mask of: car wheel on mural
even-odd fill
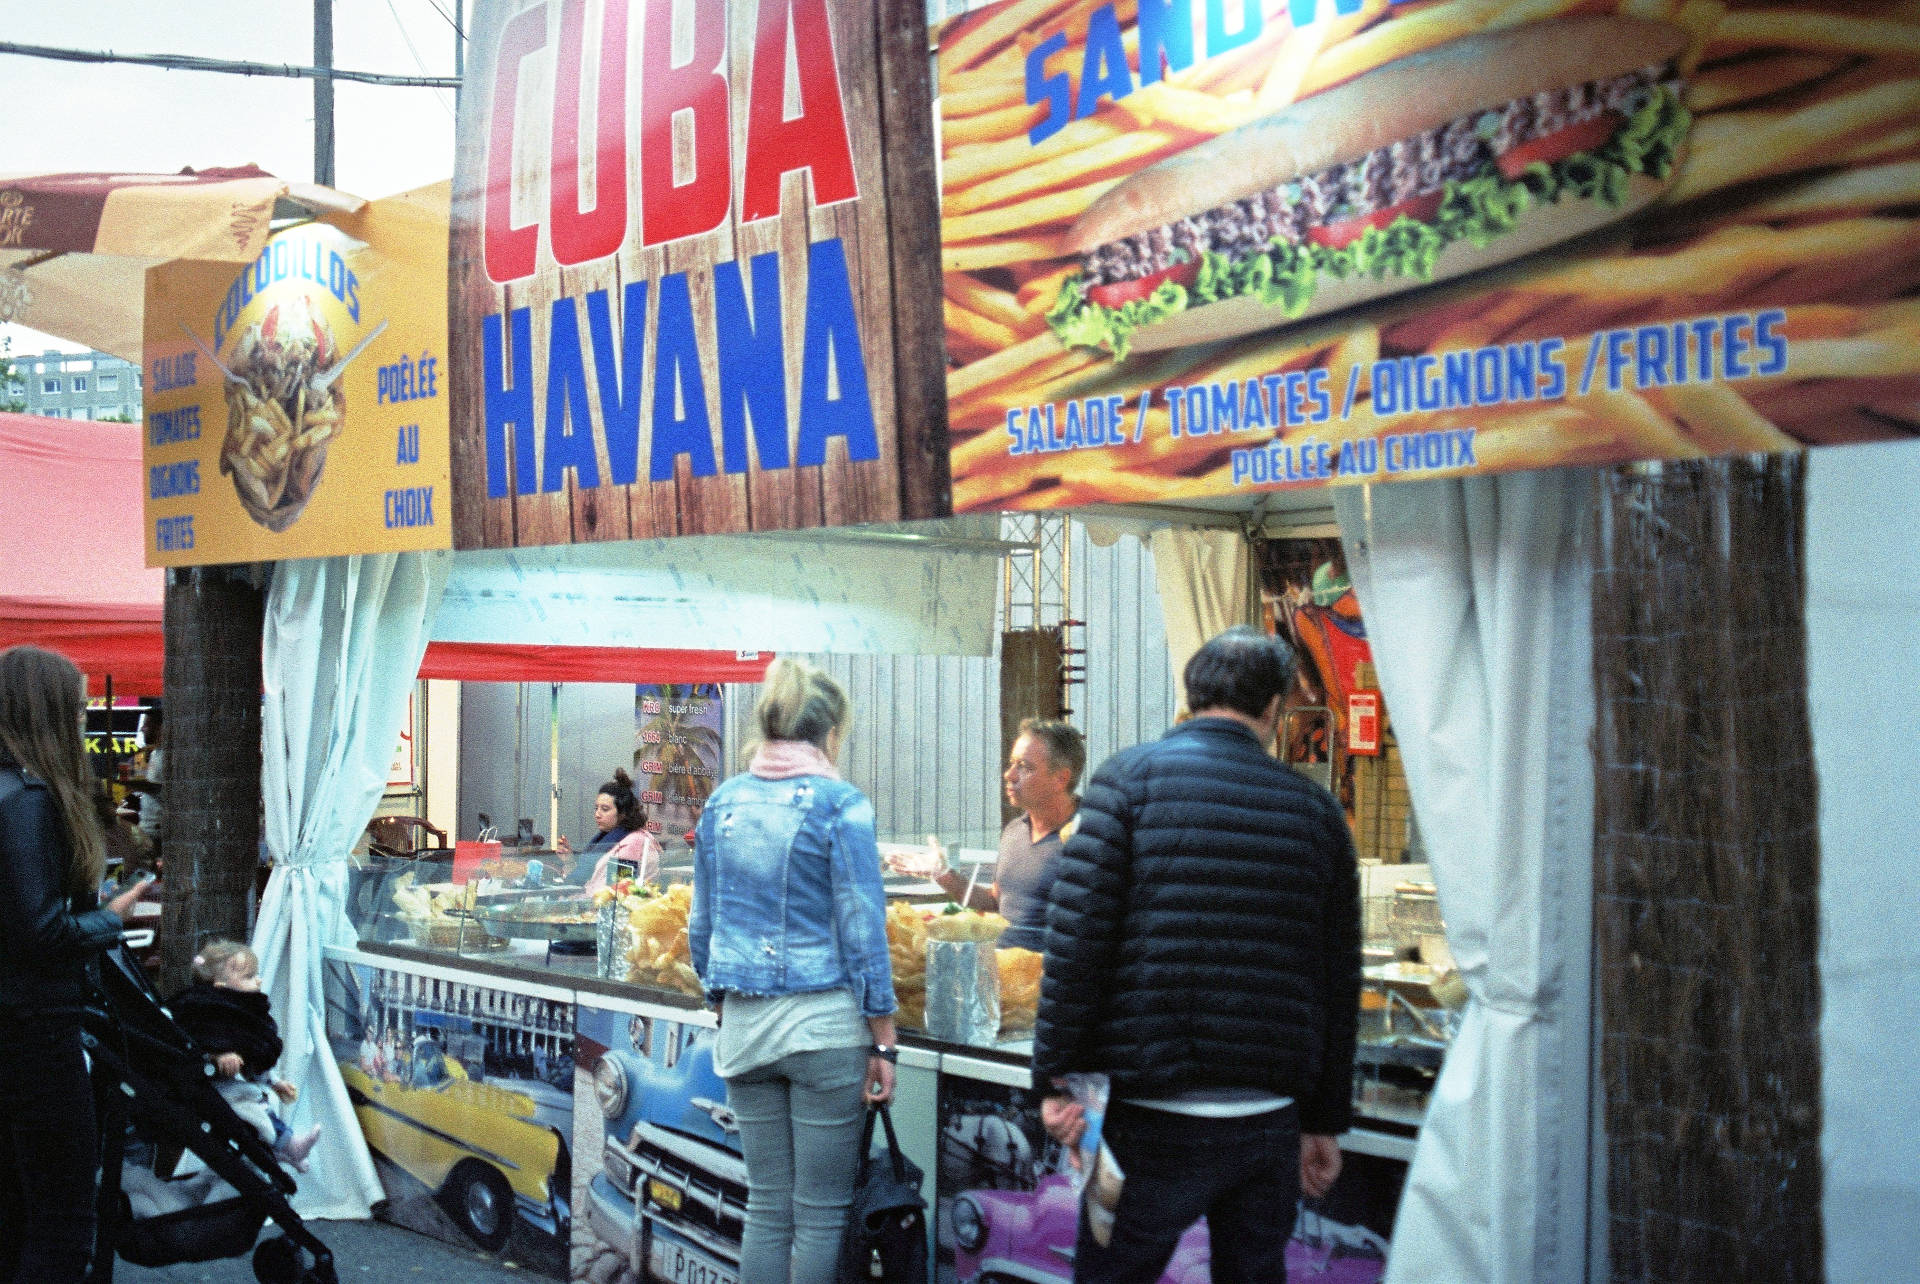
[[[456,1167],[442,1194],[444,1205],[466,1233],[481,1247],[490,1252],[496,1252],[505,1245],[510,1233],[513,1213],[513,1193],[505,1177],[496,1169],[478,1160],[466,1160]]]

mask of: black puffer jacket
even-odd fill
[[[1334,1135],[1349,1126],[1360,967],[1357,864],[1345,817],[1328,793],[1267,754],[1251,730],[1230,718],[1201,717],[1176,727],[1160,740],[1115,754],[1093,777],[1082,800],[1080,829],[1067,843],[1051,894],[1033,1067],[1037,1087],[1070,1070],[1108,1073],[1117,1096],[1152,1097],[1211,1087],[1259,1088],[1296,1099],[1303,1132]]]
[[[97,907],[93,893],[70,898],[63,889],[72,853],[52,792],[43,781],[0,759],[0,1016],[79,1009],[88,994],[87,965],[119,939],[123,923],[115,914]]]

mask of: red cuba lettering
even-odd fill
[[[626,220],[627,152],[626,146],[627,0],[606,0],[597,56],[598,77],[594,131],[594,206],[590,211],[581,209],[581,151],[583,80],[588,59],[585,32],[585,0],[563,0],[560,44],[557,58],[552,130],[549,235],[554,259],[564,266],[579,265],[617,252],[625,236]]]
[[[492,103],[487,152],[483,242],[485,266],[490,279],[500,284],[532,276],[537,259],[538,223],[515,228],[512,224],[513,190],[513,155],[516,127],[516,112],[521,60],[546,45],[547,14],[544,2],[520,12],[503,26],[495,58]]]
[[[647,0],[643,28],[640,156],[643,244],[650,246],[714,231],[726,223],[731,195],[728,85],[722,72],[727,50],[727,6],[724,0],[691,0],[690,11],[692,52],[685,64],[674,64],[675,0]],[[683,111],[691,117],[691,178],[684,184],[676,182],[674,119]]]
[[[753,59],[747,153],[740,216],[747,222],[779,216],[781,180],[787,172],[811,171],[814,203],[822,206],[859,197],[845,121],[827,0],[759,0]],[[787,57],[790,39],[799,78],[800,113],[790,119],[786,117]]]

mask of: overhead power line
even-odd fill
[[[317,80],[345,81],[383,86],[459,89],[460,77],[397,75],[332,68],[267,63],[170,54],[131,54],[108,51],[87,51],[0,41],[0,53],[90,64],[119,63],[161,67],[165,69]]]

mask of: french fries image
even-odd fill
[[[1477,428],[1476,472],[1786,449],[1809,443],[1920,433],[1920,7],[1768,0],[1440,0],[1406,7],[1374,2],[1295,31],[1285,0],[1261,0],[1265,26],[1258,41],[1166,75],[1059,129],[1041,155],[1026,137],[1043,110],[1027,100],[1024,57],[1050,31],[1083,32],[1093,0],[1035,0],[960,21],[957,54],[941,42],[944,294],[949,305],[949,412],[956,511],[1189,499],[1231,493],[1230,451],[1275,440],[1279,432],[1172,436],[1164,390],[1325,368],[1337,389],[1355,364],[1363,367],[1357,400],[1344,420],[1289,428],[1286,442],[1340,444],[1432,429]],[[1115,179],[1210,136],[1391,62],[1491,28],[1577,13],[1615,12],[1683,27],[1692,132],[1668,197],[1616,234],[1339,319],[1322,342],[1300,333],[1243,336],[1192,351],[1137,354],[1115,368],[1060,346],[1041,321],[1079,262],[1060,250],[1064,231]],[[1613,391],[1455,412],[1373,414],[1366,368],[1371,362],[1561,336],[1568,368],[1578,373],[1596,331],[1769,307],[1787,310],[1792,365],[1781,377]],[[1122,394],[1129,442],[1099,450],[1010,454],[1007,417],[1025,406]],[[1135,413],[1145,392],[1155,394],[1135,436]],[[1123,35],[1134,33],[1130,6],[1121,5]],[[1347,330],[1364,342],[1335,349]]]
[[[217,363],[224,372],[228,427],[221,451],[219,471],[232,477],[240,504],[254,521],[278,534],[296,522],[311,498],[324,469],[328,444],[342,429],[346,406],[339,374],[385,324],[370,333],[354,351],[342,357],[329,325],[297,297],[272,305],[260,321],[241,330],[226,361]]]

